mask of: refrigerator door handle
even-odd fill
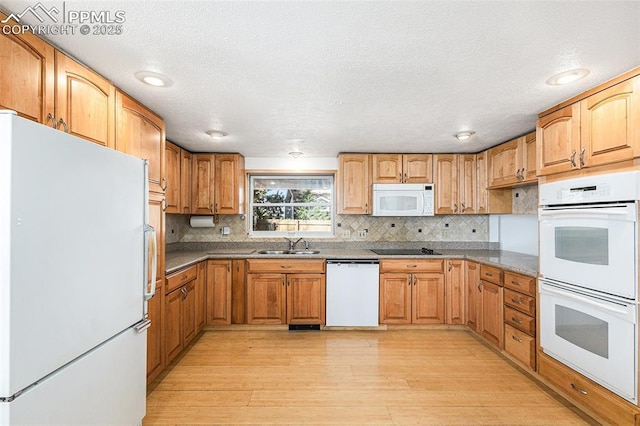
[[[146,330],[151,326],[151,321],[147,319],[146,319],[137,323],[133,326],[134,330],[138,333],[141,333]]]
[[[156,291],[157,269],[157,247],[156,230],[151,226],[145,223],[144,234],[146,239],[150,233],[151,237],[151,248],[150,252],[148,251],[145,257],[144,278],[144,300],[147,301],[153,297]],[[148,276],[149,272],[149,258],[151,258],[151,275],[150,290],[149,287]]]

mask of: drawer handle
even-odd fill
[[[408,269],[409,268],[417,268],[417,265],[413,264],[414,265],[406,265]]]
[[[521,321],[523,320],[521,320],[516,317],[513,317],[511,318],[513,322],[520,324],[524,323]]]
[[[511,301],[516,304],[522,304],[522,301],[520,299],[512,298]]]
[[[571,383],[571,387],[576,391],[582,394],[582,395],[586,395],[589,393],[586,390],[578,388],[574,383]]]
[[[494,275],[492,273],[486,272],[485,275],[491,277]]]
[[[512,284],[517,286],[521,286],[521,283],[517,281],[513,281],[513,279],[511,282]]]
[[[284,269],[289,269],[292,267],[289,265],[281,265],[281,268]]]
[[[518,343],[522,343],[523,341],[522,339],[518,338],[514,335],[512,335],[512,339],[518,342]]]

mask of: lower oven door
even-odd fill
[[[637,403],[637,303],[632,301],[622,301],[596,295],[542,280],[539,287],[540,299],[540,344],[546,354],[553,357],[631,402]]]

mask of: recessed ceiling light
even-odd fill
[[[205,133],[213,139],[219,140],[222,139],[228,135],[227,133],[222,131],[216,130],[209,130]]]
[[[457,139],[461,141],[465,141],[469,139],[475,132],[473,131],[462,131],[464,132],[460,132],[454,135]]]
[[[289,155],[294,158],[296,159],[303,155],[303,153],[299,151],[291,151],[293,152],[289,152]]]
[[[576,81],[585,77],[589,74],[589,70],[583,69],[575,69],[556,74],[549,78],[546,82],[546,84],[551,85],[564,85]]]
[[[166,76],[162,74],[156,72],[148,71],[140,71],[135,74],[136,78],[137,78],[144,83],[152,86],[159,87],[167,87],[171,85],[172,81]]]

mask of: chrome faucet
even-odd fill
[[[288,240],[289,250],[292,251],[295,249],[295,245],[299,242],[303,240],[303,238],[300,238],[294,241],[286,237],[283,237],[287,242]],[[305,247],[308,247],[308,245],[309,244],[305,244]],[[304,242],[306,243],[306,241]]]

